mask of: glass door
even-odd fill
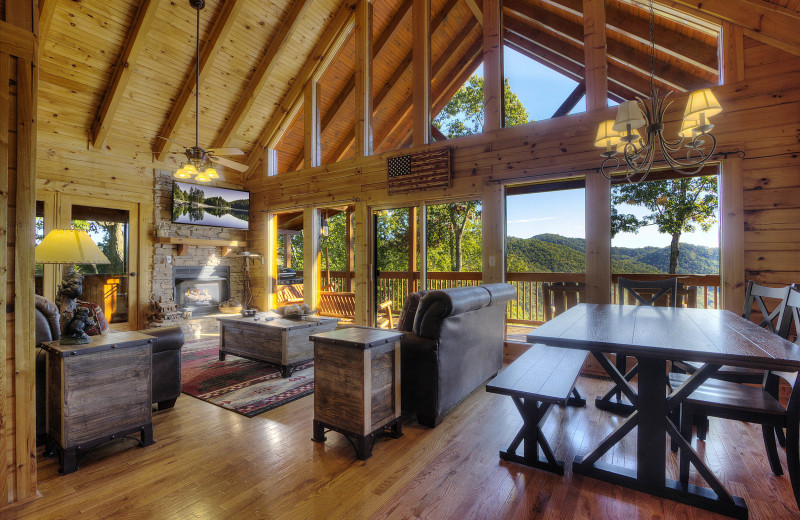
[[[77,265],[74,269],[84,275],[82,300],[98,304],[101,308],[111,327],[120,330],[135,330],[139,328],[138,303],[139,284],[138,271],[138,205],[124,202],[104,204],[98,204],[97,200],[79,200],[73,197],[69,205],[69,224],[72,228],[85,230],[106,256],[110,263],[102,265]]]
[[[395,321],[408,294],[418,291],[420,278],[418,247],[418,208],[414,207],[400,208],[374,211],[374,227],[375,231],[374,250],[374,294],[376,326],[385,326],[388,321],[388,312],[392,312],[392,324],[396,325]]]

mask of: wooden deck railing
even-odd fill
[[[507,318],[510,323],[537,325],[544,323],[542,284],[567,281],[584,282],[586,276],[582,273],[516,273],[510,272],[505,275],[508,282],[517,288],[517,298],[508,303]],[[382,271],[378,278],[378,301],[392,300],[394,313],[398,314],[407,295],[420,289],[420,273],[403,271]],[[694,286],[698,287],[697,306],[703,308],[718,308],[720,293],[720,275],[678,275],[680,281],[685,287]],[[428,272],[428,289],[437,289],[479,285],[482,281],[482,272]],[[620,276],[637,280],[661,279],[668,275],[660,274],[613,274],[612,279],[612,303],[616,303],[618,296],[617,280]],[[330,281],[334,286],[333,291],[346,292],[346,273],[342,271],[330,271]]]

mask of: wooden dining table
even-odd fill
[[[731,312],[725,310],[597,304],[579,304],[541,326],[526,337],[528,342],[590,351],[633,405],[635,410],[589,454],[576,456],[572,466],[573,472],[736,518],[747,518],[748,512],[744,499],[731,495],[685,439],[670,418],[670,413],[678,410],[681,402],[723,365],[793,372],[800,371],[800,347]],[[667,477],[667,434],[685,453],[710,488],[683,484]],[[601,457],[635,428],[637,435],[636,470],[600,461]],[[673,392],[668,388],[666,368],[669,360],[700,361],[704,365]],[[637,392],[603,353],[616,353],[636,357],[639,364]]]

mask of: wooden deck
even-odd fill
[[[184,395],[173,409],[154,414],[155,444],[145,449],[131,448],[126,440],[90,454],[76,474],[58,477],[56,459],[40,457],[38,467],[42,498],[2,514],[3,518],[61,518],[234,519],[378,518],[541,519],[625,518],[630,517],[699,519],[722,518],[697,509],[572,474],[570,463],[563,477],[499,460],[498,452],[507,447],[522,422],[510,398],[486,393],[481,387],[451,412],[440,426],[433,430],[419,426],[414,419],[406,416],[401,439],[380,439],[375,445],[372,458],[364,462],[356,460],[352,446],[340,435],[331,432],[325,445],[310,441],[314,397],[304,398],[251,419]],[[708,442],[696,442],[699,452],[731,491],[747,499],[751,520],[798,517],[788,478],[771,475],[758,426],[712,419]],[[618,424],[620,418],[589,406],[584,409],[555,409],[544,429],[558,458],[571,461],[575,455],[585,453]],[[635,455],[635,437],[628,438],[603,459],[632,468]],[[579,377],[577,387],[587,400],[609,388],[609,381]],[[676,455],[669,454],[670,471],[676,472]]]

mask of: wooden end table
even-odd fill
[[[308,335],[334,330],[338,324],[338,318],[307,317],[303,319],[276,318],[271,316],[242,317],[232,316],[217,318],[220,323],[220,336],[219,359],[224,362],[226,354],[230,354],[274,365],[280,369],[282,377],[287,378],[297,366],[313,358],[313,344]]]
[[[324,443],[326,430],[336,431],[354,440],[358,459],[365,460],[370,457],[373,445],[378,436],[387,429],[394,439],[402,436],[401,424],[400,369],[400,340],[403,336],[402,332],[364,327],[351,327],[313,335],[315,372],[314,415],[312,440]]]
[[[151,350],[157,338],[136,332],[120,332],[101,336],[93,336],[91,343],[82,345],[61,345],[59,340],[42,345],[47,352],[46,376],[47,386],[47,453],[53,453],[56,448],[59,453],[61,475],[77,471],[80,461],[78,456],[107,441],[138,433],[140,437],[138,445],[142,447],[153,444],[151,374]]]

